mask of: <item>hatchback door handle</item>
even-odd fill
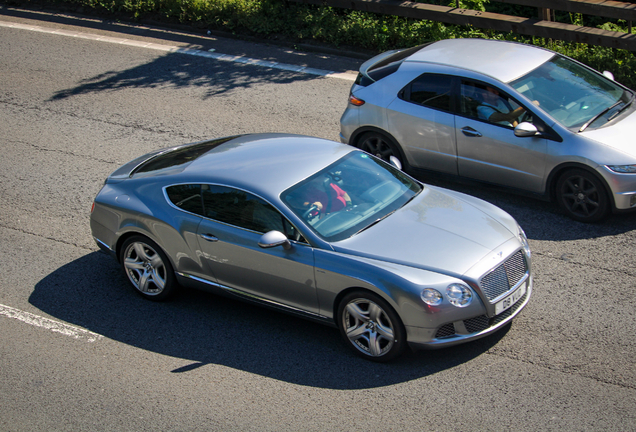
[[[211,234],[207,233],[205,234],[200,234],[201,237],[206,240],[211,242],[215,242],[218,241],[218,238]]]
[[[470,127],[465,127],[461,129],[461,130],[463,134],[469,137],[482,137],[482,134],[476,130]]]

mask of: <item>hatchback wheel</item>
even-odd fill
[[[557,183],[557,199],[561,208],[565,211],[567,215],[573,219],[583,222],[595,222],[604,218],[609,210],[609,201],[607,193],[601,181],[594,175],[584,170],[578,169],[573,169],[564,173],[559,179]]]
[[[400,319],[393,309],[381,298],[373,293],[365,292],[354,292],[346,296],[339,305],[338,316],[339,326],[342,335],[349,346],[353,348],[356,353],[366,359],[379,362],[385,362],[395,358],[402,353],[406,345],[406,333]]]
[[[400,152],[397,148],[388,138],[381,134],[373,132],[367,132],[362,135],[358,141],[358,148],[383,160],[389,163],[392,156],[398,159],[402,167],[406,167],[405,162]]]
[[[121,248],[121,265],[129,280],[138,293],[149,300],[160,301],[165,299],[171,295],[175,288],[176,283],[174,273],[171,265],[166,255],[156,243],[145,237],[139,236],[135,236],[126,240]]]

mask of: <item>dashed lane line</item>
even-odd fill
[[[87,342],[94,342],[104,337],[103,336],[85,329],[40,316],[14,308],[0,304],[0,315],[15,319],[36,327],[43,328],[79,340]]]

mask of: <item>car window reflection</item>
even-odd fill
[[[261,233],[265,233],[274,230],[282,232],[290,239],[297,241],[304,241],[301,235],[293,225],[279,212],[273,206],[262,199],[245,191],[224,186],[203,184],[185,184],[166,187],[166,194],[170,202],[179,209],[244,229]]]
[[[468,81],[462,81],[460,89],[461,101],[460,105],[462,114],[471,117],[510,128],[515,128],[521,121],[530,121],[530,114],[526,115],[526,110],[512,98],[497,88],[486,84]]]
[[[329,241],[338,241],[349,237],[401,207],[423,189],[421,185],[390,165],[363,152],[355,151],[311,177],[283,192],[281,198],[296,215],[303,220],[306,225],[323,238]]]

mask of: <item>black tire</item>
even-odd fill
[[[163,301],[173,294],[177,284],[172,265],[164,252],[156,243],[144,236],[134,236],[127,239],[121,246],[120,259],[122,268],[128,279],[137,292],[144,298],[155,301]]]
[[[403,170],[406,170],[406,162],[400,151],[394,143],[388,138],[380,133],[372,132],[366,132],[360,136],[357,142],[357,147],[362,150],[379,158],[389,163],[390,163],[390,157],[393,156],[399,160]]]
[[[340,303],[337,316],[338,326],[345,341],[358,355],[368,360],[379,362],[387,362],[401,355],[406,346],[406,332],[400,318],[390,305],[380,297],[370,292],[362,291],[357,291],[346,295]]]
[[[568,216],[573,219],[582,222],[588,223],[600,221],[608,214],[609,206],[609,198],[603,183],[597,176],[583,169],[572,169],[567,171],[559,177],[556,187],[556,197],[559,205]]]

